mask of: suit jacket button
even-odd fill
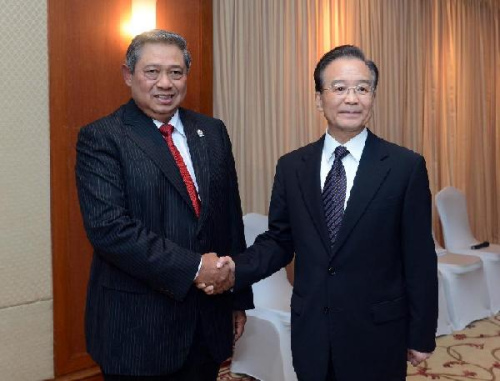
[[[335,275],[336,273],[335,269],[332,267],[331,266],[328,270],[328,273],[331,275]]]
[[[328,314],[330,309],[328,308],[330,307],[324,307],[323,312],[324,314]]]

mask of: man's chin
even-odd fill
[[[356,123],[351,125],[347,124],[340,126],[340,130],[344,131],[346,133],[355,133],[359,132],[364,128],[364,124],[363,124]]]
[[[175,113],[177,109],[178,108],[170,108],[166,110],[164,109],[160,109],[149,110],[149,112],[145,112],[145,114],[154,119],[163,122],[168,122]]]

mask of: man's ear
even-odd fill
[[[125,83],[129,86],[131,86],[132,78],[132,74],[128,66],[124,64],[122,64],[121,70],[122,68],[122,73]]]
[[[315,94],[315,100],[316,106],[319,111],[323,112],[323,104],[321,96],[321,92],[318,92],[318,90]]]

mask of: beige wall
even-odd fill
[[[47,0],[0,0],[0,44],[2,48],[0,63],[0,108],[2,115],[0,122],[0,372],[0,380],[30,381],[46,379],[53,376],[53,342],[50,219],[50,187],[48,77],[47,26]]]

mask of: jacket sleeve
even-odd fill
[[[96,255],[100,256],[106,261],[132,277],[146,283],[153,288],[164,293],[177,300],[183,300],[191,287],[201,259],[201,255],[184,248],[150,230],[139,220],[131,217],[128,206],[125,184],[126,180],[123,175],[120,157],[123,153],[119,148],[120,143],[115,134],[108,132],[109,128],[104,122],[82,128],[78,136],[76,166],[76,181],[81,211],[85,228],[89,239],[95,250]]]
[[[292,261],[294,252],[289,217],[285,183],[285,177],[283,173],[283,161],[281,158],[277,166],[273,187],[269,210],[269,226],[268,230],[257,237],[254,243],[244,252],[235,258],[236,268],[236,274],[235,289],[238,290],[254,283],[271,275]]]
[[[438,308],[437,260],[432,235],[431,198],[427,173],[424,159],[420,156],[413,168],[405,195],[402,216],[402,238],[405,279],[410,312],[408,348],[423,352],[432,352],[435,348],[435,337],[437,324]]]
[[[229,175],[227,178],[228,184],[228,205],[229,209],[231,230],[230,234],[231,240],[231,245],[230,254],[233,256],[244,251],[246,247],[242,214],[241,202],[239,194],[237,175],[230,139],[227,133],[225,126],[223,126],[223,133],[224,145],[228,161]],[[234,293],[233,306],[233,310],[245,310],[254,308],[253,299],[252,287],[249,285]]]

